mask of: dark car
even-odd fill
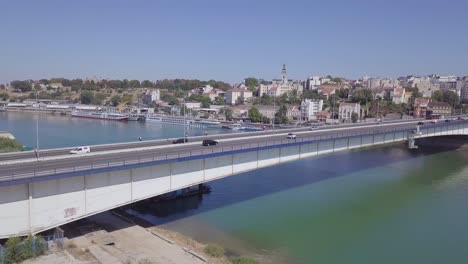
[[[460,117],[458,117],[457,120],[464,120],[464,118]]]
[[[445,122],[451,122],[451,120],[450,119],[446,119]]]
[[[186,143],[188,142],[188,139],[186,138],[180,138],[175,140],[171,143],[175,144]]]
[[[202,144],[203,146],[207,146],[218,145],[218,142],[214,140],[208,139],[207,140],[203,140]]]
[[[417,125],[424,125],[424,122],[418,122]]]

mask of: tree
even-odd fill
[[[92,99],[92,104],[97,105],[102,105],[103,100],[107,98],[107,95],[103,93],[96,93],[94,96],[93,101]]]
[[[140,86],[140,81],[138,80],[133,80],[129,81],[129,87],[132,88],[139,88]]]
[[[349,89],[345,88],[339,88],[341,89],[337,89],[335,93],[339,98],[347,99],[349,95]]]
[[[22,81],[14,80],[16,81],[12,81],[10,84],[13,88],[22,92],[27,92],[32,90],[32,86],[31,82],[27,81]]]
[[[224,108],[224,114],[226,118],[226,120],[232,120],[233,116],[233,112],[231,108]]]
[[[288,111],[286,106],[284,105],[283,104],[275,114],[275,123],[280,124],[288,124],[289,122],[288,118],[287,117],[287,111]]]
[[[122,100],[122,97],[119,95],[115,95],[111,97],[110,101],[113,106],[117,106]]]
[[[224,97],[220,96],[217,96],[215,99],[214,104],[217,105],[224,105],[225,103]]]
[[[249,89],[250,90],[253,92],[255,92],[257,87],[259,84],[258,80],[256,78],[252,77],[249,77],[244,80],[245,84]]]
[[[342,83],[342,79],[338,77],[334,77],[336,78],[333,78],[330,80],[336,83]]]
[[[354,111],[351,115],[352,122],[355,123],[358,121],[358,114],[355,112]]]
[[[153,84],[152,82],[148,80],[145,80],[141,82],[141,87],[147,88],[151,88],[155,86]]]
[[[438,90],[439,91],[434,91],[432,95],[432,99],[435,101],[437,101],[442,102],[443,100],[443,95],[442,91]]]
[[[91,91],[85,90],[87,91],[83,91],[80,95],[80,100],[82,104],[91,104],[91,103],[94,99],[94,93]]]
[[[362,89],[352,93],[351,97],[352,101],[356,103],[360,103],[361,105],[365,105],[373,100],[373,95],[371,90],[369,89]]]
[[[3,101],[5,101],[9,99],[10,98],[9,94],[8,94],[4,92],[2,93],[0,93],[0,99]]]
[[[253,122],[261,122],[262,120],[262,115],[256,107],[253,107],[249,110],[248,115],[249,113],[249,119]]]

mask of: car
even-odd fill
[[[464,118],[460,117],[458,117],[457,120],[464,120]]]
[[[451,122],[451,120],[450,119],[446,119],[445,122]]]
[[[434,119],[430,121],[432,124],[436,124],[438,121],[435,119]]]
[[[202,145],[205,146],[209,146],[218,145],[219,143],[220,142],[210,139],[205,139],[207,140],[203,140]]]
[[[188,142],[188,138],[181,138],[177,139],[171,142],[174,144],[186,143]]]
[[[288,139],[296,139],[296,134],[292,133],[288,133],[287,138]]]
[[[69,154],[81,154],[90,153],[91,151],[90,147],[88,146],[80,146],[82,147],[77,147],[69,152],[71,153]]]
[[[418,125],[424,125],[424,122],[421,122],[421,121],[416,124]]]

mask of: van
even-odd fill
[[[80,146],[82,147],[78,147],[70,151],[70,154],[79,154],[90,153],[91,151],[90,152],[90,147],[88,146]]]

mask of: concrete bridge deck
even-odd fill
[[[416,129],[416,122],[367,126],[352,128],[297,132],[297,140],[286,140],[286,133],[282,131],[266,135],[260,133],[251,135],[247,138],[227,138],[220,140],[219,146],[203,147],[197,142],[187,144],[154,146],[138,148],[103,151],[81,155],[55,155],[44,157],[39,161],[32,159],[8,160],[0,162],[0,237],[22,234],[36,233],[107,210],[175,190],[244,172],[303,158],[335,152],[395,142],[404,142],[410,137],[428,137],[450,135],[468,135],[468,120],[435,123],[420,126],[420,134],[411,133]]]

